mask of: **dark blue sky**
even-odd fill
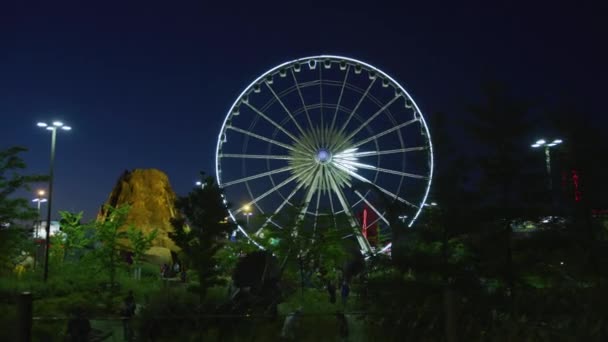
[[[58,137],[54,209],[84,211],[87,218],[93,217],[124,169],[159,168],[167,173],[177,194],[185,194],[191,187],[200,169],[213,174],[216,138],[226,111],[243,88],[260,74],[278,63],[300,57],[319,54],[345,55],[371,63],[396,78],[412,94],[427,117],[439,111],[451,114],[457,127],[463,104],[476,99],[482,77],[499,77],[532,99],[551,100],[562,97],[575,102],[602,122],[605,113],[606,65],[606,5],[550,2],[532,4],[488,1],[444,5],[419,2],[400,7],[353,5],[318,7],[312,4],[284,2],[274,6],[251,5],[220,8],[193,2],[97,2],[70,2],[48,1],[43,5],[18,6],[15,1],[0,11],[0,148],[21,144],[31,149],[24,156],[32,173],[47,173],[50,144],[49,133],[34,126],[38,120],[62,119],[75,129]]]

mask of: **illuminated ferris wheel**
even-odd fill
[[[298,59],[276,66],[255,79],[234,101],[224,121],[218,138],[216,154],[216,172],[218,184],[223,188],[227,201],[241,205],[229,211],[233,221],[252,210],[262,219],[239,229],[247,238],[266,229],[283,229],[288,224],[281,219],[287,213],[301,222],[300,226],[310,229],[322,229],[328,218],[340,218],[349,225],[363,253],[374,253],[387,250],[391,244],[385,209],[379,203],[379,195],[401,202],[405,211],[399,215],[410,227],[424,208],[433,175],[433,155],[429,131],[421,112],[412,98],[397,81],[372,65],[347,57],[324,55]]]

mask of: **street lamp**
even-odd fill
[[[54,121],[50,124],[43,122],[38,122],[37,126],[45,129],[51,131],[51,148],[50,163],[48,196],[47,215],[46,225],[45,254],[44,277],[44,281],[46,282],[48,275],[48,265],[49,253],[50,239],[51,211],[53,184],[53,177],[55,153],[56,138],[56,134],[58,129],[65,131],[70,131],[72,128],[59,121]]]
[[[39,190],[37,193],[37,197],[36,197],[31,201],[37,203],[38,218],[40,219],[40,211],[41,203],[47,202],[47,198],[43,197],[45,195],[45,191],[43,190]]]
[[[37,205],[38,221],[36,228],[36,239],[38,236],[39,229],[40,227],[41,217],[40,212],[41,207],[41,203],[47,202],[47,198],[43,197],[45,195],[45,191],[43,190],[38,190],[37,193],[37,197],[36,197],[31,201],[38,204]]]
[[[251,206],[249,205],[245,205],[243,208],[243,213],[246,217],[246,222],[248,228],[249,225],[249,218],[252,214],[251,210]]]
[[[560,139],[555,139],[549,143],[544,139],[540,139],[530,146],[534,148],[544,147],[546,166],[547,173],[548,179],[548,186],[549,190],[553,190],[552,189],[551,164],[550,149],[564,142]]]

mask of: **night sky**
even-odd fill
[[[48,173],[50,133],[35,126],[37,121],[59,119],[74,127],[72,132],[58,134],[53,210],[85,211],[85,218],[93,218],[124,169],[157,168],[167,173],[175,191],[182,195],[189,191],[201,170],[213,175],[216,140],[225,114],[238,94],[259,74],[280,63],[300,57],[322,54],[346,55],[373,64],[398,80],[415,99],[426,117],[442,111],[452,116],[455,131],[465,124],[460,118],[464,104],[478,99],[480,80],[491,76],[506,81],[526,97],[552,102],[559,97],[574,102],[601,124],[605,124],[606,51],[606,5],[586,5],[570,2],[522,3],[485,1],[444,5],[413,2],[404,7],[370,7],[352,4],[332,7],[316,7],[311,3],[283,1],[275,6],[252,5],[217,8],[198,2],[119,2],[72,2],[46,1],[44,5],[17,6],[14,0],[12,5],[0,4],[0,149],[19,144],[30,149],[24,156],[30,173]]]

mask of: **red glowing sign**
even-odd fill
[[[572,171],[571,169],[571,176],[574,188],[574,198],[577,203],[581,200],[582,196],[580,189],[580,178],[579,174],[577,170],[573,169]]]

